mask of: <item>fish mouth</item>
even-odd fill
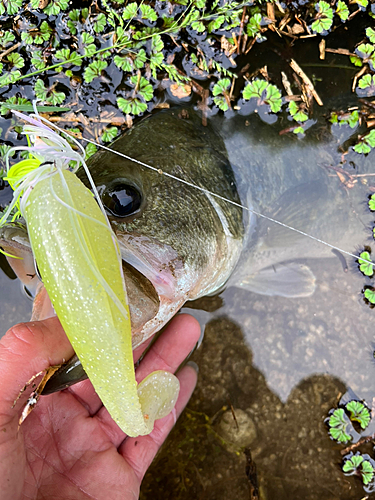
[[[156,316],[159,310],[160,302],[158,294],[152,283],[141,273],[137,269],[127,262],[123,260],[122,263],[123,274],[126,288],[130,313],[132,334],[133,335],[139,336],[145,323],[146,323]]]
[[[139,345],[155,333],[170,320],[188,299],[187,292],[189,288],[185,282],[186,278],[185,267],[182,260],[174,249],[167,245],[162,244],[155,239],[134,233],[117,232],[116,236],[120,247],[123,264],[125,282],[127,290],[132,323],[132,334],[133,348]],[[142,299],[142,293],[140,296],[140,289],[147,298],[147,304]]]

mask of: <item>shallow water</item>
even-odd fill
[[[297,259],[310,267],[316,277],[317,289],[310,298],[289,298],[263,296],[231,285],[217,297],[207,297],[187,306],[185,310],[196,316],[205,329],[204,340],[192,357],[200,369],[198,386],[184,414],[146,476],[141,495],[141,499],[221,499],[229,497],[240,500],[250,498],[243,447],[250,447],[257,468],[261,499],[358,499],[365,496],[360,479],[341,474],[341,447],[329,439],[325,423],[329,410],[337,405],[341,395],[350,389],[371,407],[375,396],[375,366],[372,353],[374,311],[364,303],[361,293],[363,286],[370,283],[359,272],[353,258],[345,257],[347,272],[343,260],[324,246],[299,237],[294,240],[291,253],[285,252],[283,259]],[[318,122],[301,141],[296,136],[279,136],[279,131],[292,125],[284,115],[272,126],[264,124],[256,114],[228,119],[217,116],[211,119],[225,140],[231,162],[237,167],[243,198],[250,184],[251,200],[264,212],[272,214],[283,192],[283,208],[294,202],[296,185],[318,180],[329,191],[326,199],[319,198],[319,222],[314,229],[316,235],[350,252],[359,252],[370,242],[373,218],[366,205],[370,185],[375,185],[370,176],[367,185],[358,182],[352,189],[345,188],[333,171],[327,170],[326,166],[339,166],[342,158],[339,148],[354,132],[347,127],[328,127],[323,115],[330,109],[357,103],[357,98],[349,92],[355,69],[336,69],[337,58],[331,55],[321,68],[314,68],[315,77],[324,79],[316,87],[326,106],[316,115]],[[21,291],[19,283],[0,273],[0,335],[14,323],[29,319],[31,304]],[[352,174],[373,172],[374,152],[365,157],[350,152],[346,159],[355,163]],[[319,64],[316,40],[311,44],[300,42],[293,55],[300,61],[308,57],[312,64]],[[253,269],[254,253],[249,241],[249,251],[232,283],[237,284]],[[268,49],[272,43],[262,45],[257,54],[270,64],[283,65]],[[279,242],[291,241],[291,233],[286,229],[278,233]],[[309,210],[315,209],[311,189]],[[313,72],[306,66],[305,70],[311,78]],[[370,445],[360,450],[372,452]],[[230,406],[237,420],[237,428]],[[270,223],[270,232],[276,228]]]

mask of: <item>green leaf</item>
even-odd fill
[[[88,143],[85,149],[85,156],[86,160],[88,159],[96,153],[98,149],[97,146],[91,143]]]
[[[59,14],[61,10],[66,10],[68,6],[69,0],[52,0],[54,1],[50,1],[50,3],[42,10],[48,15],[57,15]]]
[[[70,49],[66,48],[56,51],[56,52],[55,56],[57,60],[61,60],[64,64],[69,63],[74,65],[79,66],[82,64],[82,60],[79,55],[76,51],[70,52]]]
[[[49,39],[51,35],[52,31],[47,22],[43,21],[38,30],[35,25],[31,25],[29,31],[25,31],[21,33],[21,39],[27,44],[33,44],[33,43],[38,45],[43,43]]]
[[[328,424],[330,428],[329,433],[333,439],[341,443],[346,443],[351,440],[351,436],[347,434],[346,430],[349,422],[347,417],[343,409],[341,408],[335,410],[331,416],[330,416]]]
[[[368,485],[370,483],[374,476],[374,471],[373,467],[369,461],[367,460],[363,460],[361,468],[361,472],[362,478],[364,485]]]
[[[360,142],[353,147],[353,148],[356,153],[363,154],[368,154],[371,150],[371,148],[364,142]]]
[[[339,16],[341,20],[341,21],[345,21],[348,19],[349,15],[349,10],[346,4],[343,0],[339,0],[337,4],[336,12]]]
[[[63,49],[57,50],[55,56],[57,60],[65,61],[65,60],[69,59],[70,54],[70,50],[69,48],[65,48]]]
[[[360,254],[360,259],[359,257],[358,262],[360,266],[360,270],[363,274],[367,276],[372,276],[374,273],[373,265],[363,260],[364,259],[367,261],[371,261],[371,257],[369,253],[370,252],[365,251]]]
[[[261,98],[264,91],[268,87],[268,83],[264,80],[257,79],[252,82],[247,84],[244,90],[243,91],[243,99],[248,100],[254,97],[257,98]]]
[[[353,63],[356,66],[361,67],[363,64],[362,59],[360,57],[356,56],[350,56],[350,60],[352,64]]]
[[[43,57],[42,52],[41,50],[33,50],[32,53],[31,63],[32,63],[34,67],[38,70],[41,70],[45,68],[46,64]]]
[[[125,114],[129,114],[138,115],[146,111],[147,109],[147,104],[139,101],[140,100],[134,99],[125,99],[121,97],[117,98],[117,102],[119,109],[121,109]]]
[[[269,84],[267,88],[267,90],[265,102],[270,105],[271,111],[275,113],[279,112],[281,108],[282,103],[281,94],[279,90],[275,85]]]
[[[124,71],[127,72],[131,72],[133,68],[133,62],[130,56],[122,57],[118,55],[114,55],[114,61],[115,65]]]
[[[225,21],[225,16],[223,15],[221,15],[219,16],[208,24],[208,30],[210,33],[216,30],[218,31]]]
[[[311,29],[317,33],[321,33],[324,31],[328,31],[332,25],[333,21],[333,12],[329,4],[322,0],[315,5],[316,9],[318,12],[316,19],[312,24]]]
[[[46,105],[37,105],[36,107],[39,113],[48,113],[63,112],[70,111],[71,109],[67,107],[54,106]],[[9,110],[13,109],[17,111],[33,113],[34,112],[34,108],[32,104],[28,103],[29,104],[16,104],[12,105],[8,104],[3,104],[4,108],[8,108]],[[21,100],[27,101],[27,99],[23,99]]]
[[[296,122],[302,123],[308,120],[308,115],[301,110],[295,101],[290,101],[288,107],[290,114]],[[301,132],[297,129],[300,129],[302,127],[299,127],[296,129],[294,129],[294,133],[303,133],[305,131]],[[295,131],[298,130],[297,132]]]
[[[23,58],[19,53],[13,52],[8,55],[7,58],[11,65],[12,66],[19,69],[25,66],[25,62]]]
[[[333,427],[329,429],[329,433],[333,439],[339,442],[344,444],[350,441],[351,439],[351,437],[342,429]]]
[[[330,417],[328,422],[330,427],[337,427],[341,425],[341,424],[345,424],[346,426],[345,414],[344,409],[340,408],[341,409],[336,409]]]
[[[370,289],[372,288],[367,288],[366,290],[365,288],[364,294],[365,298],[372,304],[375,304],[375,290]]]
[[[247,25],[247,33],[250,37],[254,37],[260,32],[261,28],[261,24],[262,18],[261,14],[258,13],[251,17]]]
[[[77,33],[77,27],[78,21],[79,23],[82,18],[83,23],[85,22],[89,14],[89,12],[87,8],[85,8],[80,11],[78,9],[74,9],[70,12],[69,13],[69,18],[71,18],[67,21],[67,25],[71,33],[74,35]]]
[[[13,15],[18,13],[22,6],[22,0],[8,0],[7,5],[7,12],[9,15]]]
[[[148,20],[151,22],[155,22],[157,19],[157,15],[154,9],[150,6],[146,4],[141,4],[140,6],[141,14],[141,18],[144,19]]]
[[[227,94],[227,90],[229,89],[231,85],[231,81],[228,77],[224,79],[218,80],[218,81],[214,86],[212,92],[213,96],[217,96],[221,94]]]
[[[14,83],[21,77],[21,72],[18,70],[13,70],[10,72],[8,72],[0,76],[0,88],[7,85]]]
[[[105,142],[112,142],[118,134],[118,128],[114,126],[105,129],[101,136],[102,141]]]
[[[94,37],[90,34],[86,32],[83,32],[81,36],[81,41],[83,45],[88,45],[94,43]]]
[[[368,0],[356,0],[356,2],[361,9],[361,10],[365,10],[367,8],[368,4]]]
[[[351,458],[346,460],[343,466],[343,472],[351,474],[356,472],[358,468],[362,463],[364,459],[361,455],[353,455]]]
[[[140,49],[134,61],[134,64],[135,68],[139,69],[143,68],[145,61],[146,63],[147,56],[146,58],[146,53],[144,49]]]
[[[15,40],[15,38],[14,34],[9,31],[1,32],[0,41],[0,45],[5,48],[7,45]]]
[[[202,21],[195,21],[191,23],[191,28],[197,32],[199,33],[203,33],[204,32],[206,28]]]
[[[46,102],[55,105],[60,104],[65,100],[66,96],[64,92],[58,92],[54,90],[52,90],[51,93]]]
[[[374,148],[375,146],[375,129],[372,129],[364,138],[365,142],[372,148]]]
[[[319,18],[313,22],[311,27],[314,32],[319,33],[323,33],[321,32],[327,31],[331,28],[333,21],[331,18]]]
[[[151,52],[154,53],[160,53],[163,49],[164,48],[164,44],[162,40],[160,35],[156,35],[152,37],[151,46]]]
[[[150,84],[146,78],[142,77],[141,78],[139,84],[139,86],[138,93],[144,98],[146,102],[151,100],[152,99],[154,94],[152,85]],[[134,79],[138,78],[134,76],[130,79],[133,81],[133,77]]]
[[[47,92],[48,92],[42,79],[37,79],[34,86],[34,91],[37,98],[43,102],[45,102],[47,98]]]
[[[107,23],[106,20],[104,13],[99,13],[95,21],[93,26],[96,33],[101,33],[105,28]]]
[[[83,76],[86,83],[90,83],[94,78],[101,76],[101,72],[107,67],[107,63],[104,61],[97,59],[91,63],[85,68]]]
[[[362,403],[358,401],[352,401],[348,402],[346,406],[347,411],[349,411],[350,415],[350,420],[355,421],[359,423],[362,429],[365,429],[368,425],[371,419],[371,416],[368,408]]]
[[[349,128],[354,128],[358,125],[359,121],[359,114],[357,110],[356,110],[352,112],[347,120],[347,124],[351,127]]]
[[[229,109],[228,103],[224,96],[218,96],[213,98],[214,102],[219,108],[220,109],[225,112],[226,111]]]
[[[355,51],[362,59],[366,59],[372,54],[374,50],[374,46],[370,44],[366,43],[367,44],[361,44],[357,47]]]
[[[296,126],[293,130],[293,133],[296,134],[304,134],[305,132],[304,128],[301,126],[297,127]]]
[[[366,36],[369,38],[370,42],[375,43],[375,30],[370,27],[366,28]]]
[[[375,211],[375,194],[373,194],[370,199],[368,203],[369,207],[371,211]]]
[[[16,109],[15,106],[20,105],[24,105],[28,103],[28,99],[14,96],[13,96],[9,98],[4,102],[0,104],[0,114],[3,115],[7,114],[10,110],[11,109]]]
[[[365,90],[365,92],[360,92],[360,95],[365,95],[368,97],[375,95],[375,75],[372,75],[368,74],[363,76],[359,80],[357,89],[357,93],[358,93],[358,89]]]
[[[134,18],[137,16],[138,8],[138,4],[135,2],[128,4],[126,8],[125,8],[122,16],[125,20]]]

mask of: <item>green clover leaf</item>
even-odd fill
[[[375,290],[374,290],[371,288],[366,288],[364,292],[364,296],[371,304],[375,304]],[[374,239],[375,237],[375,230],[374,232]]]
[[[346,404],[346,408],[348,412],[349,410],[350,416],[350,420],[358,422],[363,430],[367,427],[371,419],[370,411],[364,404],[358,401],[353,400]]]
[[[360,271],[366,276],[371,276],[374,274],[374,270],[373,265],[365,261],[371,261],[371,257],[369,253],[370,252],[365,251],[360,253],[360,257],[358,261],[360,267]]]
[[[101,136],[102,141],[105,142],[112,142],[118,134],[118,128],[114,126],[113,127],[109,127],[105,129]]]

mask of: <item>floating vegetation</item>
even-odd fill
[[[0,1],[0,87],[7,100],[19,97],[19,90],[27,85],[28,101],[36,99],[43,104],[68,106],[73,111],[82,105],[92,88],[103,98],[95,98],[95,109],[100,115],[104,102],[110,102],[113,112],[95,138],[107,143],[117,127],[118,135],[125,128],[131,126],[134,118],[163,105],[162,91],[174,84],[182,89],[172,94],[181,97],[186,84],[192,89],[187,94],[191,100],[201,100],[204,113],[240,111],[244,114],[255,112],[268,123],[274,123],[283,112],[294,125],[283,131],[303,137],[307,130],[316,123],[312,104],[314,99],[321,106],[320,99],[307,75],[295,61],[289,62],[295,81],[291,86],[286,75],[282,74],[283,89],[279,84],[281,76],[270,69],[258,67],[250,75],[237,67],[237,57],[254,50],[273,33],[296,40],[302,37],[324,37],[364,11],[373,18],[373,5],[366,0],[328,2],[324,1],[302,3],[297,6],[261,1],[190,0],[131,2],[105,0],[80,8],[78,1],[70,5],[67,0],[32,1],[16,0],[9,2]],[[362,73],[355,78],[354,89],[359,97],[375,95],[375,30],[368,26],[352,52],[341,50]],[[358,154],[368,154],[375,143],[371,130],[350,147]],[[338,110],[331,114],[331,126],[348,124]],[[208,79],[212,82],[207,90],[196,81]],[[80,118],[79,129],[86,131],[88,122]],[[354,128],[355,114],[355,109],[348,125]],[[69,123],[69,113],[60,120]],[[322,52],[336,51],[327,47]]]
[[[364,432],[368,427],[371,421],[371,412],[364,402],[353,399],[348,402],[344,403],[346,395],[344,395],[339,404],[339,408],[330,410],[330,416],[326,421],[329,428],[329,434],[331,438],[341,444],[347,444],[350,440],[354,443],[341,452],[344,456],[342,469],[345,475],[355,475],[360,477],[367,492],[375,491],[375,462],[368,454],[361,454],[359,450],[354,454],[352,450],[358,448],[361,444],[374,440],[375,436]],[[345,454],[348,450],[350,453]]]
[[[367,486],[373,481],[375,470],[374,472],[375,463],[368,454],[363,455],[358,452],[355,455],[352,453],[344,457],[344,463],[342,469],[345,475],[355,475],[360,476],[362,480],[364,485]]]

